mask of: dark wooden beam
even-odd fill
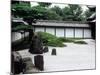
[[[74,27],[73,33],[74,39],[75,37],[75,29]]]
[[[54,36],[55,35],[56,37],[56,26],[54,30],[55,30]]]
[[[81,33],[83,33],[82,37],[84,38],[84,29],[83,27],[83,32]]]
[[[44,32],[46,32],[46,27],[44,27]]]
[[[66,37],[66,28],[64,28],[64,37]]]

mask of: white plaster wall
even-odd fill
[[[40,32],[38,31],[44,32],[44,27],[35,27],[35,32]]]
[[[74,28],[66,28],[65,30],[66,34],[65,32],[66,37],[70,38],[74,38]],[[75,38],[83,38],[83,28],[75,28]],[[56,28],[56,36],[59,37],[64,37],[64,28]],[[91,30],[89,29],[84,29],[84,38],[91,38]],[[50,27],[52,28],[50,28],[46,27],[46,31],[48,33],[55,35],[55,28]],[[44,27],[35,27],[35,32],[42,31],[40,32],[44,32],[45,31]],[[28,35],[28,33],[24,34],[27,35]]]
[[[81,28],[75,28],[75,38],[83,38],[83,29]]]
[[[64,37],[64,28],[56,28],[56,36],[59,37]]]
[[[55,28],[46,28],[46,32],[51,34],[55,35]]]
[[[11,39],[12,43],[13,42],[22,38],[21,33],[16,32],[12,32]]]
[[[74,36],[74,28],[66,28],[66,37],[68,37],[71,38],[69,37],[73,38]]]
[[[84,29],[84,38],[91,38],[91,30],[89,29]]]

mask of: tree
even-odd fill
[[[19,3],[21,4],[17,3],[19,4],[12,4],[12,9],[11,7],[12,13],[13,18],[14,17],[18,17],[23,18],[23,20],[27,22],[29,26],[30,25],[31,26],[34,21],[35,24],[36,20],[37,14],[36,16],[37,12],[37,11],[32,9],[30,6],[25,3]],[[27,27],[27,30],[29,30],[29,40],[30,42],[33,36],[33,29],[29,29]],[[16,28],[15,25],[14,28]],[[21,29],[21,26],[20,27]],[[22,30],[23,30],[23,29],[22,28]]]
[[[89,10],[88,8],[84,13],[84,15],[86,19],[90,17],[94,12]]]
[[[62,20],[62,17],[54,11],[48,10],[47,15],[47,19],[50,20]]]
[[[47,13],[47,9],[44,7],[39,6],[36,6],[32,7],[33,11],[36,11],[38,13],[35,13],[37,19],[42,19],[43,20],[47,19],[47,15],[48,17]]]
[[[68,5],[68,7],[63,8],[63,11],[64,15],[63,16],[63,20],[67,20],[80,21],[83,19],[82,12],[83,12],[81,7],[78,5]]]
[[[38,2],[39,5],[43,7],[48,7],[53,3],[42,2]]]
[[[55,6],[51,8],[51,12],[52,11],[56,12],[59,16],[62,16],[63,15],[63,11],[62,10],[59,6]]]
[[[84,15],[81,13],[83,13],[82,8],[78,5],[69,5],[66,7],[62,9],[58,6],[55,6],[51,8],[47,8],[51,5],[51,3],[47,3],[39,2],[39,5],[31,7],[25,3],[16,4],[12,4],[12,13],[14,17],[19,17],[24,18],[24,20],[28,22],[30,26],[32,23],[32,22],[36,22],[34,21],[38,19],[47,20],[62,20],[69,21],[67,20],[78,21],[82,21],[84,19]]]
[[[27,18],[30,19],[30,22],[31,22],[31,19],[46,19],[46,16],[48,16],[46,15],[46,11],[47,9],[45,7],[41,7],[41,6],[34,6],[34,7],[31,7],[26,4],[23,3],[22,4],[20,3],[20,4],[12,4],[12,8],[11,9],[12,9],[12,14],[15,17],[25,18],[25,20],[27,21],[26,17]],[[28,22],[29,22],[29,21]],[[29,23],[30,24],[30,23]]]
[[[19,3],[21,4],[12,4],[12,9],[11,7],[12,15],[15,17],[20,17],[31,16],[30,13],[31,9],[32,10],[28,4],[24,3]]]

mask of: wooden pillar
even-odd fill
[[[35,33],[35,27],[34,25],[33,30]]]
[[[56,28],[55,26],[55,31],[54,35],[56,36]]]
[[[75,29],[74,27],[73,33],[74,39],[75,37]]]
[[[66,28],[64,28],[64,37],[66,37]]]
[[[44,32],[46,32],[46,27],[44,27]]]
[[[84,38],[84,27],[83,30],[83,34],[82,38]]]
[[[23,32],[24,36],[24,41],[25,39],[25,31]]]

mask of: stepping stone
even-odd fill
[[[53,47],[51,55],[57,55],[55,47],[54,49]]]

